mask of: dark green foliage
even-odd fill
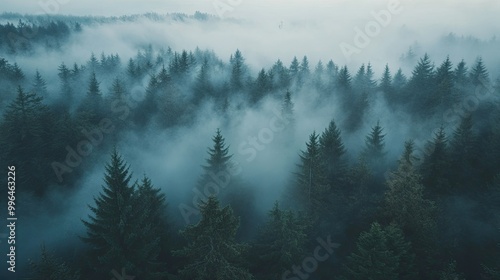
[[[235,237],[239,224],[239,220],[234,216],[230,205],[220,209],[218,198],[210,196],[205,203],[200,204],[201,219],[196,225],[189,225],[180,233],[188,241],[188,245],[174,253],[185,258],[189,261],[179,272],[182,279],[196,280],[209,279],[217,280],[254,279],[252,275],[244,268],[241,265],[241,257],[246,249],[246,245],[235,242]]]
[[[305,252],[306,238],[306,224],[299,216],[290,211],[280,209],[277,201],[273,208],[268,214],[268,219],[266,223],[260,231],[256,241],[251,250],[251,255],[253,266],[252,270],[254,274],[259,279],[281,279],[283,273],[290,268],[296,263],[300,263]]]
[[[54,121],[48,107],[42,102],[43,98],[38,95],[35,91],[26,93],[21,87],[18,86],[16,98],[9,104],[4,112],[2,121],[0,124],[1,135],[0,133],[0,158],[4,164],[7,159],[10,165],[15,164],[20,169],[18,181],[26,186],[26,190],[40,195],[45,192],[44,188],[50,179],[45,175],[50,173],[50,166],[44,163],[51,160],[52,156],[50,152],[53,151],[47,149],[51,140],[53,128],[48,126]]]
[[[455,261],[451,261],[440,274],[439,276],[439,280],[463,280],[467,279],[463,276],[463,274],[456,271],[456,263]]]
[[[138,277],[150,279],[159,279],[164,275],[161,271],[165,268],[157,259],[162,241],[165,237],[164,196],[158,190],[153,188],[149,179],[144,178],[137,191],[131,183],[131,175],[128,167],[115,149],[111,155],[111,162],[106,165],[106,171],[102,193],[94,200],[95,206],[89,206],[92,213],[87,220],[82,220],[87,230],[87,234],[80,239],[91,246],[87,256],[91,266],[101,278],[111,276],[113,270],[120,271],[122,268]]]
[[[300,162],[298,166],[298,170],[296,174],[297,178],[296,184],[293,191],[294,197],[298,198],[302,209],[304,209],[315,220],[319,218],[319,214],[324,208],[327,203],[326,199],[326,195],[330,187],[328,184],[326,174],[326,168],[323,161],[318,136],[314,131],[309,137],[309,140],[306,144],[306,150],[301,152],[300,158]]]
[[[334,188],[339,189],[346,179],[347,173],[347,161],[345,156],[346,150],[342,141],[340,129],[336,125],[334,120],[332,120],[329,125],[322,134],[319,139],[322,159],[325,165],[327,179],[329,184]]]
[[[362,157],[364,157],[368,163],[372,165],[380,162],[384,158],[386,153],[385,148],[385,143],[384,139],[385,135],[379,121],[377,123],[372,129],[369,135],[365,139],[365,148],[362,153]]]
[[[446,193],[450,192],[449,173],[450,163],[448,141],[443,127],[440,127],[438,131],[434,134],[434,139],[427,144],[421,169],[423,183],[431,193]]]
[[[355,251],[350,254],[344,267],[341,279],[363,280],[368,279],[374,280],[407,279],[413,278],[401,278],[399,272],[406,267],[400,267],[400,257],[407,257],[409,246],[403,239],[401,233],[394,229],[389,229],[389,234],[377,223],[373,223],[369,231],[361,233],[357,241]]]
[[[72,270],[66,263],[61,261],[46,251],[45,246],[42,246],[41,253],[41,257],[39,262],[34,262],[30,261],[31,268],[33,275],[33,280],[66,280],[70,279],[73,280],[77,280],[81,279],[79,273]]]

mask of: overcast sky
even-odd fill
[[[116,51],[121,43],[115,43],[114,39],[126,38],[136,42],[149,42],[172,46],[175,50],[186,49],[191,50],[197,46],[216,50],[220,56],[227,58],[237,47],[252,59],[247,60],[255,65],[256,69],[268,66],[278,58],[288,63],[293,56],[309,55],[313,64],[320,59],[334,58],[342,64],[351,62],[355,66],[368,60],[381,67],[391,59],[398,59],[400,54],[407,49],[409,45],[417,41],[429,52],[430,44],[438,38],[451,32],[461,36],[473,36],[487,40],[495,36],[500,37],[500,26],[497,22],[500,14],[500,1],[496,0],[340,0],[144,0],[21,0],[1,0],[0,11],[36,14],[63,14],[112,16],[153,12],[160,14],[178,12],[192,14],[197,11],[229,18],[244,19],[245,25],[197,25],[173,24],[167,26],[163,24],[138,26],[134,25],[103,27],[97,30],[89,30],[88,40],[77,45],[97,53]],[[369,47],[361,47],[358,54],[347,57],[341,48],[342,42],[355,46],[356,27],[363,30],[374,21],[374,14],[386,11],[391,3],[397,7],[397,12],[390,15],[390,22],[379,30],[376,36],[371,36]],[[440,61],[447,54],[451,54],[454,59],[464,58],[464,54],[453,55],[448,48],[442,50],[443,55],[432,58]],[[469,61],[483,53],[471,52]],[[148,28],[148,32],[144,34],[144,27]],[[135,53],[136,49],[131,49],[129,53]]]
[[[225,16],[254,18],[274,16],[281,17],[310,17],[323,16],[344,18],[363,17],[368,11],[381,9],[393,0],[244,0],[106,0],[87,0],[83,1],[71,0],[1,0],[2,4],[0,10],[13,12],[43,14],[47,11],[65,14],[84,15],[118,15],[151,12],[165,13],[172,12],[181,12],[190,14],[198,11],[217,14],[217,6],[221,9],[230,6],[232,10],[225,13]],[[495,23],[488,20],[496,19],[500,11],[500,1],[494,0],[442,0],[438,1],[428,0],[398,0],[406,9],[408,19],[416,22],[423,21],[450,23],[451,19],[454,24]]]

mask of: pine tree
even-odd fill
[[[294,56],[294,57],[289,68],[290,75],[292,79],[296,79],[299,73],[299,70],[300,66],[297,57]]]
[[[245,69],[244,59],[240,51],[238,50],[237,49],[234,55],[231,60],[231,71],[230,82],[231,88],[235,91],[241,90],[243,87],[243,83],[244,75],[246,70]]]
[[[432,141],[428,142],[421,168],[423,179],[423,183],[429,190],[433,194],[441,194],[450,192],[449,175],[450,167],[448,141],[443,127],[441,127],[436,133]]]
[[[146,176],[144,176],[137,189],[135,209],[140,215],[137,222],[136,231],[140,232],[141,239],[145,241],[145,244],[138,243],[134,251],[136,252],[136,259],[142,263],[138,265],[142,271],[134,271],[135,274],[141,275],[146,279],[163,279],[162,277],[166,275],[164,271],[166,265],[157,260],[161,253],[166,253],[168,242],[167,238],[169,234],[166,214],[166,199],[164,194],[162,194],[160,189],[154,188],[150,179]]]
[[[40,280],[65,280],[70,279],[75,280],[79,280],[80,276],[79,272],[75,272],[65,263],[61,261],[46,251],[44,244],[42,246],[41,258],[39,262],[34,262],[30,261],[33,277],[29,279]]]
[[[89,221],[81,220],[87,229],[87,235],[81,238],[84,242],[90,245],[89,260],[94,263],[93,267],[104,275],[108,274],[114,269],[119,269],[123,267],[129,272],[136,268],[130,261],[133,257],[134,252],[130,252],[129,248],[133,245],[132,242],[134,232],[132,232],[133,227],[132,222],[134,214],[134,187],[130,184],[131,176],[129,168],[115,149],[111,155],[111,161],[106,166],[106,172],[104,180],[103,192],[98,197],[94,199],[95,206],[88,206],[94,215],[89,215]]]
[[[298,171],[296,174],[297,180],[294,193],[293,194],[295,198],[300,204],[315,221],[318,218],[321,211],[325,209],[326,202],[326,197],[329,187],[327,180],[325,167],[321,155],[320,145],[318,140],[319,136],[314,132],[309,136],[309,140],[306,144],[306,150],[301,152],[300,159],[300,163],[298,166]]]
[[[290,211],[280,210],[278,202],[275,202],[273,209],[268,214],[268,219],[266,223],[259,233],[257,240],[251,251],[254,275],[258,276],[259,279],[268,280],[280,279],[283,273],[296,263],[300,263],[302,260],[307,239],[305,222],[301,220],[299,216]]]
[[[468,69],[464,60],[461,60],[457,65],[453,73],[455,85],[459,87],[463,87],[468,84],[469,80],[467,76],[468,70]]]
[[[408,84],[406,95],[407,100],[411,100],[413,104],[414,113],[422,116],[426,116],[433,113],[438,104],[435,93],[435,78],[434,67],[426,53],[419,61],[412,72],[412,76]],[[418,95],[414,94],[418,92]]]
[[[372,129],[369,135],[365,139],[365,148],[362,154],[366,159],[369,163],[379,163],[384,158],[386,153],[385,150],[385,144],[384,140],[385,134],[383,134],[383,129],[378,120],[377,123]]]
[[[294,127],[295,123],[294,110],[294,104],[291,97],[291,93],[288,89],[284,97],[281,108],[281,115],[287,122],[287,126]]]
[[[43,79],[39,71],[37,69],[36,71],[33,84],[32,85],[33,91],[34,91],[40,96],[46,96],[47,94],[47,84],[45,80],[46,79]]]
[[[436,215],[436,207],[434,202],[424,197],[424,187],[421,182],[421,177],[416,170],[413,153],[413,142],[405,142],[405,151],[399,162],[397,170],[391,173],[387,183],[388,189],[385,194],[384,205],[384,212],[387,219],[397,224],[403,231],[406,237],[412,242],[418,259],[417,263],[419,271],[427,278],[428,274],[424,270],[434,263],[433,258],[435,251],[434,239],[436,227],[435,217]]]
[[[355,251],[348,256],[346,265],[345,265],[342,279],[357,280],[363,280],[367,279],[376,280],[394,280],[398,279],[399,261],[398,255],[389,249],[387,237],[381,226],[377,223],[373,223],[371,226],[369,231],[361,233],[357,241]]]
[[[390,100],[392,96],[394,88],[393,89],[392,82],[392,78],[389,67],[386,63],[385,69],[384,67],[384,72],[380,81],[380,85],[379,86],[380,90],[384,92],[385,95],[387,100]]]
[[[86,96],[85,97],[80,105],[79,111],[81,118],[89,124],[97,124],[102,119],[103,109],[103,101],[101,92],[99,87],[100,83],[97,80],[95,72],[92,72],[90,78]]]
[[[474,66],[471,70],[469,78],[473,86],[477,87],[479,86],[483,88],[485,88],[488,84],[489,86],[489,75],[487,70],[483,62],[481,57],[479,57],[476,61],[475,65]]]
[[[453,86],[454,75],[452,69],[452,64],[448,56],[444,62],[437,68],[436,73],[436,86],[437,90],[436,95],[433,102],[442,108],[443,110],[448,108],[454,101],[453,96],[454,84]]]
[[[451,184],[457,188],[471,188],[470,191],[477,190],[477,186],[479,183],[477,178],[481,175],[477,173],[477,167],[479,163],[476,134],[473,131],[472,117],[470,115],[462,118],[462,119],[458,127],[454,131],[452,140],[450,142],[450,160],[451,164],[450,168],[454,174],[450,178],[452,179]]]
[[[47,106],[43,103],[43,99],[35,92],[28,93],[18,86],[16,98],[7,107],[3,116],[3,120],[0,124],[0,128],[2,132],[0,135],[0,160],[9,160],[9,165],[14,164],[18,167],[19,171],[18,181],[25,185],[27,190],[32,191],[40,195],[44,192],[44,188],[49,178],[48,176],[50,168],[46,163],[50,154],[48,149],[52,131],[48,123],[52,118]]]
[[[454,260],[450,262],[440,274],[439,276],[439,280],[465,280],[465,278],[462,273],[457,272],[456,269],[456,260],[455,262]]]
[[[177,255],[186,258],[189,262],[179,272],[182,279],[197,280],[211,279],[215,280],[254,279],[252,275],[245,269],[241,265],[241,258],[247,248],[244,244],[240,244],[235,241],[235,236],[239,226],[239,221],[233,214],[231,207],[227,206],[222,209],[219,205],[219,201],[214,196],[210,196],[205,203],[200,204],[201,219],[196,225],[189,225],[180,233],[189,243],[183,248],[174,252]]]
[[[151,186],[149,180],[143,181],[140,192],[136,192],[135,187],[131,183],[131,174],[127,165],[115,149],[111,155],[111,161],[106,166],[103,189],[99,196],[94,199],[95,206],[89,206],[92,213],[87,220],[82,220],[87,230],[86,235],[80,238],[89,246],[88,257],[90,264],[100,278],[111,276],[111,272],[122,268],[126,271],[135,275],[139,278],[152,277],[147,279],[155,279],[158,275],[154,269],[158,253],[157,248],[159,236],[153,237],[147,234],[159,233],[159,229],[152,225],[159,222],[158,216],[163,200]],[[138,215],[138,209],[139,205],[146,209]],[[147,206],[142,203],[149,203]],[[161,226],[161,222],[157,226]]]
[[[236,166],[232,160],[232,156],[229,152],[229,148],[226,144],[221,132],[218,128],[215,135],[212,139],[214,145],[208,149],[208,157],[206,160],[206,165],[203,166],[204,171],[198,183],[198,189],[208,195],[207,192],[215,192],[210,194],[217,196],[222,202],[230,205],[237,216],[241,217],[242,221],[241,226],[241,231],[238,232],[238,237],[244,237],[251,232],[252,216],[254,213],[254,196],[253,192],[236,174]]]
[[[403,73],[401,68],[400,67],[394,76],[393,81],[393,85],[396,90],[397,91],[398,91],[405,87],[407,83],[407,78]]]
[[[342,141],[340,129],[336,125],[334,120],[332,120],[319,139],[320,146],[322,158],[325,164],[328,181],[333,188],[338,188],[342,185],[344,180],[346,180],[347,172],[347,161],[345,157],[346,150]]]
[[[351,81],[352,79],[348,69],[346,65],[339,70],[339,72],[337,78],[337,87],[347,93],[349,93],[351,89]]]

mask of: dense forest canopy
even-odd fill
[[[21,242],[18,274],[31,279],[106,279],[128,275],[148,279],[500,279],[500,71],[498,55],[489,51],[500,46],[497,40],[454,35],[441,36],[432,46],[450,45],[448,56],[415,42],[380,65],[377,58],[354,65],[333,57],[314,61],[306,53],[259,64],[240,47],[224,57],[215,49],[196,47],[183,49],[157,40],[150,44],[132,43],[109,52],[75,48],[75,41],[101,37],[96,32],[124,24],[194,24],[246,24],[205,14],[150,14],[118,17],[35,16],[7,13],[0,15],[0,166],[16,165],[18,215],[23,222],[17,231]]]

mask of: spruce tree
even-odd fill
[[[158,247],[162,238],[160,234],[163,225],[161,217],[163,198],[157,191],[153,189],[149,180],[145,178],[137,192],[131,181],[131,174],[127,165],[115,148],[111,155],[111,160],[106,166],[106,172],[102,191],[98,197],[94,199],[95,206],[88,205],[92,213],[87,220],[82,220],[87,230],[86,235],[81,237],[82,241],[89,245],[88,258],[91,268],[96,271],[95,277],[112,277],[112,271],[119,271],[123,269],[128,273],[144,279],[160,279],[162,275],[160,265],[157,261]]]
[[[321,155],[320,144],[318,138],[320,137],[314,132],[309,136],[309,140],[306,144],[306,150],[301,152],[300,161],[296,175],[296,183],[295,190],[293,194],[295,198],[306,212],[316,221],[319,217],[322,210],[324,210],[327,203],[326,196],[329,190],[329,186],[327,180],[325,166]]]
[[[448,141],[443,127],[440,127],[438,131],[435,134],[433,140],[427,143],[423,161],[421,167],[421,171],[423,178],[423,183],[428,189],[431,194],[441,194],[450,192],[450,184],[449,180],[450,164]]]
[[[32,85],[32,89],[40,96],[46,96],[47,94],[47,84],[45,80],[43,78],[38,70],[36,70],[36,71],[33,84]]]
[[[327,178],[331,186],[335,188],[339,188],[347,178],[347,161],[345,157],[346,150],[341,138],[341,133],[334,120],[332,120],[319,139],[322,159],[325,165]]]
[[[369,231],[361,233],[357,241],[355,251],[348,256],[341,279],[350,280],[364,280],[368,279],[375,280],[394,280],[398,279],[399,261],[398,255],[389,248],[386,234],[379,223],[373,223],[371,226]]]
[[[362,154],[363,157],[365,157],[369,164],[378,163],[384,158],[386,153],[385,148],[385,141],[384,143],[385,134],[383,134],[383,129],[380,124],[380,121],[377,121],[377,123],[372,129],[369,135],[365,139],[365,148]]]
[[[436,223],[435,219],[436,215],[436,207],[434,202],[424,197],[424,187],[421,182],[421,176],[417,171],[415,165],[415,159],[413,155],[413,142],[410,141],[405,143],[405,151],[399,162],[397,170],[391,173],[387,183],[388,188],[385,194],[384,203],[384,214],[387,219],[397,224],[402,230],[407,238],[412,242],[416,254],[418,258],[417,263],[419,271],[427,278],[430,275],[425,272],[426,267],[430,267],[436,263],[433,260],[435,252],[435,239]]]
[[[201,219],[196,225],[189,225],[180,233],[188,242],[185,247],[175,252],[176,255],[186,258],[188,262],[179,272],[182,279],[193,280],[231,280],[238,279],[245,280],[254,279],[252,275],[241,265],[241,258],[246,249],[246,245],[235,242],[235,236],[239,226],[239,221],[233,214],[232,208],[228,206],[221,208],[216,197],[210,196],[206,201],[200,205]]]
[[[41,257],[39,262],[30,261],[31,268],[33,276],[32,280],[69,280],[67,279],[75,280],[79,280],[80,276],[79,272],[74,271],[64,262],[58,259],[47,251],[44,245],[42,245],[41,253]]]
[[[478,87],[484,88],[489,85],[489,75],[481,57],[479,57],[471,70],[469,77],[470,80],[473,86]]]
[[[301,263],[305,250],[305,246],[307,241],[306,230],[307,225],[298,215],[289,210],[284,210],[280,209],[278,202],[275,202],[273,209],[269,211],[267,222],[260,231],[256,241],[251,250],[251,255],[254,275],[260,279],[267,280],[281,279],[283,273],[297,263]]]

